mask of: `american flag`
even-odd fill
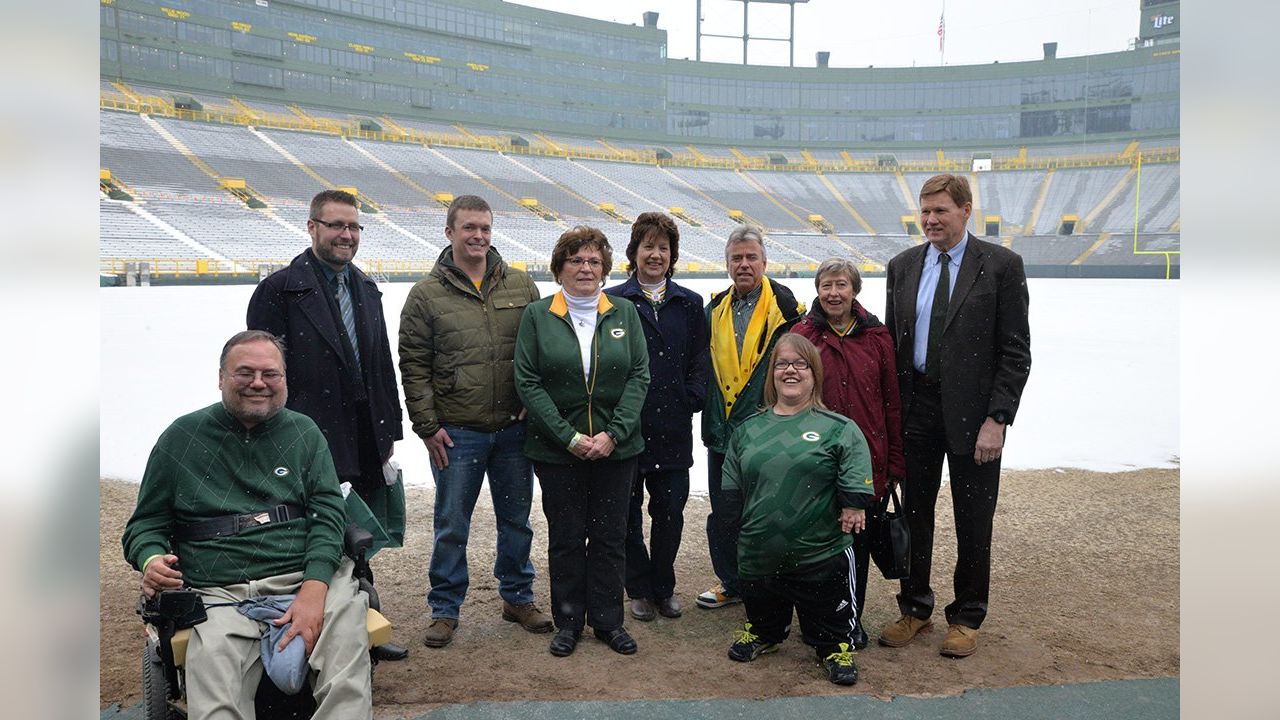
[[[940,18],[937,30],[937,34],[939,38],[939,51],[942,52],[944,47],[945,27],[945,10],[940,16]]]

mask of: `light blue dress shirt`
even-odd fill
[[[926,252],[916,300],[916,318],[913,351],[913,365],[918,372],[925,373],[927,351],[932,305],[941,270],[939,259],[941,253],[931,243]],[[967,232],[965,237],[948,252],[950,259],[948,297],[951,297],[967,245],[968,237]]]

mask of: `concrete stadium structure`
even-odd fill
[[[658,209],[673,213],[682,227],[684,272],[719,272],[724,236],[737,221],[757,222],[769,231],[770,261],[800,274],[831,254],[855,258],[874,274],[897,251],[921,240],[913,219],[918,188],[932,172],[968,174],[976,192],[973,229],[1019,251],[1034,275],[1176,277],[1179,251],[1178,56],[1177,36],[1118,53],[1017,63],[913,69],[776,68],[669,60],[664,30],[597,21],[488,0],[275,0],[269,2],[104,0],[101,6],[101,256],[104,275],[115,276],[141,261],[154,273],[249,278],[297,253],[309,197],[326,186],[355,188],[367,210],[360,263],[387,276],[421,274],[439,252],[448,200],[463,193],[483,194],[494,205],[496,242],[508,258],[539,271],[557,235],[575,224],[598,225],[617,240],[637,213]]]

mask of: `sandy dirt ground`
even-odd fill
[[[454,642],[443,650],[421,645],[425,623],[426,568],[431,548],[431,490],[409,487],[409,536],[405,548],[380,552],[373,561],[384,612],[395,626],[396,639],[412,648],[408,661],[378,665],[373,681],[376,718],[412,717],[441,705],[481,701],[751,698],[860,693],[879,697],[953,695],[972,689],[1170,676],[1179,674],[1179,471],[1149,470],[1108,474],[1074,470],[1005,471],[996,519],[991,601],[977,655],[958,661],[937,654],[945,629],[940,608],[952,599],[949,574],[955,560],[951,501],[945,489],[938,501],[933,585],[938,598],[935,627],[905,649],[886,649],[873,643],[857,657],[862,679],[851,689],[830,685],[795,632],[779,652],[745,665],[728,660],[724,652],[745,617],[740,605],[707,611],[694,606],[694,596],[713,583],[704,530],[709,504],[704,497],[690,499],[677,570],[677,595],[687,608],[682,618],[626,623],[641,648],[636,656],[618,656],[587,633],[571,658],[555,658],[546,651],[550,635],[534,635],[502,619],[492,568],[495,542],[490,501],[483,495],[476,512],[470,549],[471,585]],[[141,624],[134,612],[139,578],[122,559],[119,538],[136,499],[135,484],[102,480],[100,522],[100,695],[102,706],[136,704],[141,697]],[[898,615],[894,598],[898,583],[884,580],[873,567],[863,621],[873,637]],[[537,496],[534,506],[536,590],[540,607],[548,608],[545,522]]]

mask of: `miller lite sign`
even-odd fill
[[[1178,35],[1181,23],[1179,21],[1180,5],[1177,1],[1161,2],[1157,0],[1148,3],[1144,0],[1142,13],[1139,17],[1139,35],[1142,39],[1161,37],[1169,37]]]

